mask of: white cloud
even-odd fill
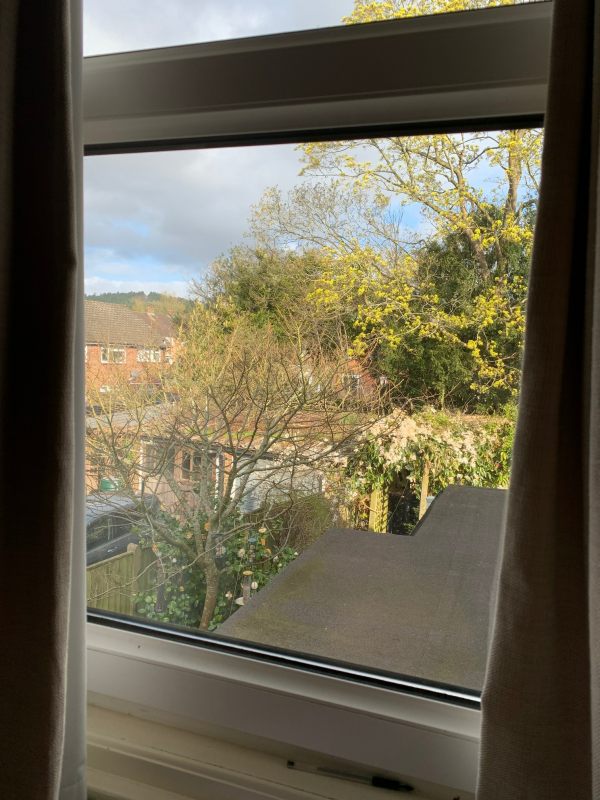
[[[200,277],[215,258],[244,241],[250,209],[259,200],[266,186],[278,184],[284,192],[298,180],[299,156],[292,145],[265,146],[88,157],[85,166],[85,234],[87,253],[86,268],[88,275],[120,276],[118,265],[125,271],[134,268],[139,271],[144,265],[151,279],[181,278]]]
[[[353,0],[84,0],[84,54],[89,55],[168,46],[306,29],[340,24],[342,18],[352,10]]]
[[[191,277],[200,277],[214,259],[244,240],[250,207],[259,200],[266,186],[278,185],[284,193],[298,180],[299,159],[291,145],[89,157],[85,162],[85,202],[86,273],[89,281],[100,281],[131,286],[184,283]],[[353,6],[353,0],[135,0],[84,0],[84,53],[91,54],[180,44],[338,24]]]

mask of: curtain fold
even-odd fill
[[[487,674],[482,700],[483,718],[478,800],[589,800],[600,797],[600,617],[600,271],[599,234],[600,4],[594,0],[554,0],[553,39],[539,209],[530,281],[522,384],[496,609]]]
[[[0,578],[0,742],[0,794],[4,800],[33,800],[51,798],[83,798],[83,637],[82,577],[77,576],[73,603],[71,574],[83,573],[81,502],[73,508],[81,465],[76,462],[75,436],[80,436],[82,410],[81,371],[76,375],[76,340],[81,323],[76,311],[81,297],[80,144],[74,135],[80,98],[71,65],[80,59],[79,0],[45,0],[40,4],[23,0],[2,0],[0,7],[0,551],[3,565]]]

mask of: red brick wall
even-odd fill
[[[114,388],[120,383],[140,383],[155,382],[160,371],[169,365],[165,358],[169,351],[161,350],[161,361],[157,363],[141,363],[137,361],[138,348],[124,346],[125,352],[125,364],[101,363],[101,345],[89,344],[86,347],[86,391],[98,391],[102,385]],[[121,345],[114,345],[115,348]]]

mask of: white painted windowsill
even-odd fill
[[[285,767],[289,758],[321,766],[344,764],[359,768],[361,773],[381,774],[402,779],[416,787],[410,797],[469,800],[475,788],[480,714],[476,710],[354,682],[119,630],[88,624],[88,647],[90,788],[108,790],[114,782],[148,779],[153,787],[159,779],[173,792],[183,772],[210,781],[237,763],[256,764],[256,770],[235,778],[280,783],[288,793],[251,794],[247,797],[312,797],[292,792],[322,785],[331,793],[317,796],[353,798],[351,782],[297,773]],[[209,754],[222,753],[215,776],[208,768],[210,758],[200,755],[198,763],[189,763],[190,753]],[[383,790],[359,786],[357,797],[384,797]],[[184,797],[245,797],[241,794],[178,794]],[[127,798],[152,797],[134,793],[113,795]],[[154,765],[148,772],[143,764]]]

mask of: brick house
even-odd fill
[[[125,380],[133,385],[156,381],[159,371],[171,363],[176,328],[169,316],[152,312],[135,312],[125,306],[90,300],[85,301],[85,339],[86,389],[108,392],[115,383]]]

